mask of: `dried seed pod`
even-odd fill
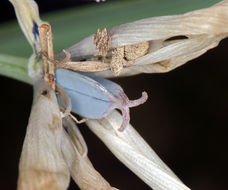
[[[147,100],[147,95],[145,91],[140,99],[130,101],[123,91],[123,90],[119,85],[109,80],[97,77],[91,74],[85,73],[80,73],[68,70],[62,69],[56,69],[56,80],[58,84],[62,86],[69,97],[70,97],[72,105],[72,111],[76,113],[85,118],[98,119],[102,118],[108,114],[112,110],[116,108],[122,111],[123,119],[122,124],[120,130],[123,130],[128,124],[130,120],[129,112],[129,108],[137,106],[143,103]]]

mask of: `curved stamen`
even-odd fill
[[[148,94],[146,92],[142,92],[142,96],[138,99],[134,100],[129,100],[127,96],[124,92],[119,89],[116,88],[115,90],[117,91],[120,97],[116,97],[116,96],[112,98],[114,101],[118,109],[122,112],[123,120],[121,125],[119,129],[117,130],[122,131],[126,128],[130,121],[130,112],[129,108],[138,106],[139,105],[145,103],[148,98]]]

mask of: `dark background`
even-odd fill
[[[227,140],[227,135],[228,85],[227,64],[228,40],[223,40],[218,47],[208,52],[202,56],[169,73],[163,74],[145,74],[135,77],[131,77],[119,79],[118,82],[124,88],[130,99],[138,98],[145,89],[149,95],[149,99],[144,105],[131,109],[131,122],[139,132],[163,160],[180,178],[186,185],[195,190],[201,190],[228,189],[227,180],[228,161]],[[32,100],[32,87],[26,84],[4,77],[0,77],[0,83],[1,87],[0,94],[1,101],[0,122],[1,131],[0,136],[0,148],[1,152],[0,159],[1,163],[0,178],[0,185],[1,189],[16,189],[17,173],[17,168],[26,128],[30,111]],[[150,188],[146,185],[116,159],[102,143],[99,139],[90,132],[83,124],[80,128],[88,145],[89,151],[89,156],[96,169],[114,186],[122,190],[133,189],[131,190],[141,189],[145,190]],[[54,1],[40,0],[39,3],[41,13],[67,7],[76,6],[84,6],[92,2],[87,1],[65,0],[56,0]],[[2,1],[0,7],[0,23],[5,22],[11,19],[15,19],[13,8],[10,3],[6,1]],[[73,182],[71,189],[77,189]]]

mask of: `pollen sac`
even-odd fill
[[[136,100],[129,100],[121,87],[117,84],[109,80],[102,78],[100,78],[88,73],[77,72],[69,70],[63,69],[56,69],[56,81],[64,90],[71,100],[72,106],[72,112],[76,113],[82,117],[92,119],[100,119],[106,116],[111,110],[115,109],[119,109],[122,113],[123,119],[122,124],[119,129],[121,131],[127,126],[130,120],[129,112],[129,108],[137,106],[143,103],[147,100],[147,93],[143,91],[142,97]]]

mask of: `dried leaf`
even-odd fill
[[[162,161],[150,147],[143,139],[134,129],[130,124],[123,132],[118,132],[118,127],[121,121],[121,116],[115,109],[113,112],[103,119],[99,120],[91,120],[87,121],[87,124],[92,131],[97,135],[112,152],[118,159],[130,169],[140,178],[152,188],[158,190],[168,190],[172,189],[185,190],[189,190],[178,178]]]
[[[55,93],[50,87],[40,80],[39,82],[35,82],[35,91],[34,100],[24,143],[23,148],[21,155],[19,167],[18,190],[41,190],[45,189],[54,190],[66,190],[69,184],[70,178],[70,174],[66,164],[62,156],[61,149],[61,139],[63,131],[62,124],[62,120],[57,101]]]
[[[118,190],[115,188],[110,186],[110,185],[94,168],[92,164],[87,156],[87,148],[84,140],[77,127],[72,120],[68,117],[64,119],[64,126],[68,132],[69,133],[64,133],[62,139],[62,150],[63,156],[65,160],[70,171],[72,177],[77,184],[80,188],[82,190]]]

